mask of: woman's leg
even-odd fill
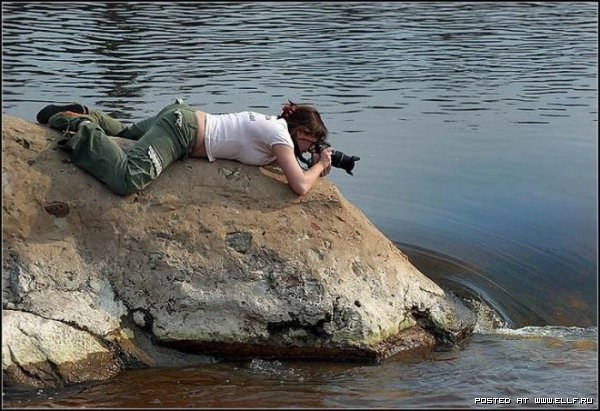
[[[128,128],[123,124],[119,121],[100,111],[92,108],[88,108],[88,116],[92,118],[94,122],[98,124],[104,131],[106,135],[113,136],[117,136],[122,133]]]
[[[147,133],[161,115],[167,111],[179,105],[183,105],[183,100],[177,99],[174,103],[169,105],[164,108],[156,115],[141,121],[137,122],[130,126],[126,127],[116,120],[105,114],[97,110],[89,109],[90,115],[95,118],[100,126],[105,130],[108,135],[116,136],[132,140],[138,140]]]
[[[143,189],[151,183],[168,166],[188,153],[197,129],[194,113],[190,111],[185,114],[185,121],[182,126],[182,112],[175,107],[160,113],[153,125],[148,130],[126,154],[105,132],[98,124],[90,123],[82,126],[75,135],[71,137],[61,146],[70,152],[73,163],[93,175],[108,186],[115,193],[121,195],[127,195]]]
[[[166,111],[176,105],[183,105],[183,99],[177,99],[174,103],[163,108],[159,114],[144,120],[138,122],[130,126],[126,126],[119,121],[99,110],[94,109],[79,103],[70,103],[63,105],[49,104],[37,113],[37,119],[40,124],[48,124],[50,118],[57,113],[68,111],[79,114],[83,114],[90,117],[90,120],[97,123],[105,132],[108,136],[116,136],[133,140],[138,140],[153,126],[159,116]]]
[[[138,140],[142,136],[155,124],[158,118],[163,114],[169,110],[181,105],[183,108],[183,100],[178,98],[175,102],[165,107],[156,115],[147,119],[140,121],[136,123],[131,126],[124,129],[118,134],[114,134],[114,135],[125,138],[134,140]],[[190,107],[186,106],[188,108]]]

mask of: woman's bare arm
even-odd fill
[[[322,151],[318,162],[314,163],[310,169],[304,171],[299,165],[293,149],[291,147],[281,144],[277,144],[273,146],[273,151],[276,156],[278,165],[284,173],[292,190],[299,195],[304,195],[315,185],[322,173],[330,168],[331,164],[331,147]]]

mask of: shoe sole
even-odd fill
[[[43,124],[47,124],[50,117],[57,113],[65,111],[71,111],[80,114],[87,114],[85,106],[78,103],[71,103],[64,105],[54,105],[52,104],[45,107],[39,111],[36,117],[38,123]]]

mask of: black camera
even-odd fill
[[[340,151],[334,150],[332,151],[331,162],[332,166],[344,169],[348,174],[353,175],[352,171],[355,165],[356,161],[360,160],[360,157],[356,156],[349,156]],[[319,154],[325,149],[331,147],[331,144],[324,142],[320,142],[315,145],[315,153]]]

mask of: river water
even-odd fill
[[[35,122],[35,113],[49,102],[80,101],[130,123],[150,116],[179,96],[192,105],[214,113],[247,110],[276,114],[287,100],[315,103],[327,123],[335,149],[362,157],[351,176],[336,168],[328,177],[387,236],[399,246],[422,272],[445,286],[481,298],[505,324],[499,328],[482,328],[463,346],[388,361],[379,365],[255,360],[246,364],[215,361],[188,367],[126,371],[110,382],[30,392],[4,387],[3,406],[16,407],[481,407],[476,397],[508,398],[513,406],[559,398],[559,407],[577,397],[576,407],[597,407],[598,186],[597,93],[598,10],[594,2],[366,2],[38,3],[3,2],[3,113]]]

